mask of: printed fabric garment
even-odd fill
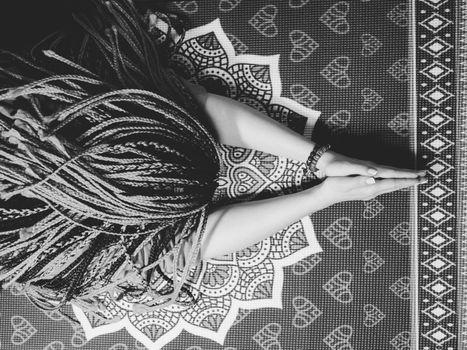
[[[111,283],[100,289],[100,294],[87,294],[88,299],[82,298],[73,302],[87,311],[94,314],[105,322],[110,323],[103,312],[102,302],[104,298],[102,290],[109,292],[110,296],[117,299],[122,296],[122,291],[130,289],[133,281],[137,284],[142,280],[147,280],[154,271],[154,267],[158,265],[168,275],[177,275],[181,271],[185,271],[185,278],[190,258],[197,258],[191,268],[200,263],[200,257],[193,252],[199,252],[202,236],[200,232],[206,227],[200,224],[197,229],[192,229],[195,223],[195,219],[187,219],[183,224],[175,223],[169,226],[166,230],[176,230],[182,226],[190,233],[183,236],[172,234],[168,245],[161,254],[162,258],[157,264],[152,262],[152,268],[143,273],[138,268],[146,267],[153,243],[150,235],[146,239],[121,237],[121,245],[115,244],[108,244],[106,249],[96,253],[87,260],[84,276],[92,280],[90,276],[105,275],[111,261],[115,262],[114,256],[121,256],[122,248],[141,248],[136,254],[131,261],[121,261],[120,267],[111,277]],[[13,242],[22,246],[29,245],[21,254],[34,250],[44,253],[40,247],[65,237],[70,233],[70,239],[63,243],[67,264],[60,261],[53,261],[55,252],[50,248],[47,268],[41,269],[42,265],[34,266],[22,266],[19,270],[26,271],[26,268],[40,269],[40,278],[44,279],[66,269],[73,259],[83,261],[82,255],[96,244],[102,242],[93,242],[99,233],[84,229],[71,223],[45,205],[39,206],[44,213],[48,213],[47,226],[39,220],[35,226],[21,228],[18,232],[20,239]],[[180,43],[184,38],[171,26],[171,21],[167,15],[156,11],[149,10],[144,17],[147,29],[155,43],[166,50],[174,45],[169,46],[167,42]],[[5,120],[18,120],[33,122],[34,118],[27,109],[22,109],[18,107],[11,109],[0,104],[0,113]],[[175,79],[175,83],[179,85],[181,91],[191,103],[193,108],[199,108],[182,80]],[[14,139],[15,135],[9,125],[0,118],[0,130],[7,130],[4,135]],[[52,297],[37,289],[30,289],[38,300],[44,301]],[[136,312],[145,312],[151,310],[150,306],[141,301],[132,309]],[[0,239],[0,247],[8,248],[10,237]],[[151,286],[160,286],[164,280],[159,276]],[[93,291],[92,285],[99,286],[100,281],[90,281],[88,288]],[[180,253],[178,264],[178,269],[174,271],[176,253]],[[148,295],[157,299],[159,295],[151,290],[147,290]],[[208,214],[206,210],[199,218],[204,224]],[[140,300],[146,300],[145,294],[137,293],[136,298]],[[58,140],[50,137],[47,142],[53,143]],[[31,99],[28,103],[36,107],[35,101]],[[35,259],[41,256],[34,251]],[[23,199],[29,200],[25,191]],[[186,281],[182,277],[179,286]],[[19,289],[25,286],[17,283]],[[122,289],[121,284],[125,284],[127,288]],[[70,64],[65,58],[61,61]],[[8,277],[16,275],[17,271]],[[47,52],[53,56],[54,52]],[[175,71],[171,73],[174,78]],[[28,264],[33,265],[32,260]],[[195,236],[194,231],[198,231]]]

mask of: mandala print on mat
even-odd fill
[[[322,251],[316,237],[310,217],[307,216],[260,242],[239,252],[204,261],[191,271],[187,281],[200,297],[198,304],[193,307],[174,305],[161,310],[140,314],[133,314],[131,301],[125,298],[115,302],[107,295],[103,297],[109,319],[116,317],[122,320],[107,324],[82,311],[78,306],[72,305],[75,314],[83,327],[87,339],[126,328],[129,333],[149,349],[159,349],[178,336],[183,330],[205,337],[223,344],[227,333],[239,315],[239,309],[259,309],[265,307],[282,308],[282,294],[284,275],[283,268]],[[219,18],[210,23],[187,31],[183,42],[173,56],[171,63],[185,78],[205,86],[207,90],[239,100],[263,112],[299,133],[309,136],[321,112],[306,107],[297,102],[281,96],[281,85],[278,68],[279,56],[236,55],[234,47],[221,27]],[[293,160],[243,148],[221,145],[222,162],[221,177],[215,194],[214,201],[224,198],[238,198],[242,200],[251,200],[260,193],[273,192],[280,196],[283,187],[294,187],[300,189],[305,177],[305,164]]]

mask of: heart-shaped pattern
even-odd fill
[[[366,304],[363,309],[364,313],[364,321],[363,323],[365,327],[373,327],[383,320],[386,316],[379,308],[372,304]]]
[[[37,333],[37,329],[25,318],[22,316],[16,315],[12,316],[10,321],[13,328],[13,332],[11,338],[11,343],[14,345],[21,345],[25,343],[33,336]]]
[[[390,290],[398,297],[403,300],[409,300],[410,298],[410,277],[406,276],[403,276],[390,285],[389,290]]]
[[[408,245],[410,244],[411,236],[411,230],[410,223],[406,221],[404,221],[399,223],[389,232],[389,236],[393,238],[395,242],[396,242],[401,245]]]
[[[60,341],[54,341],[46,345],[43,349],[44,350],[65,350],[64,343]]]
[[[276,17],[278,10],[276,6],[269,4],[260,9],[248,22],[250,25],[262,35],[269,38],[274,37],[278,34],[278,27],[274,21]]]
[[[366,112],[374,110],[379,104],[383,102],[384,98],[378,93],[374,90],[370,88],[365,88],[361,90],[361,94],[363,98],[363,102],[361,108],[362,110]]]
[[[227,12],[231,11],[237,7],[241,2],[243,0],[220,0],[219,3],[219,11],[223,12]]]
[[[374,35],[369,33],[365,33],[360,36],[361,43],[362,41],[362,46],[361,55],[365,57],[373,56],[382,46],[383,45],[381,41]]]
[[[312,271],[314,267],[318,265],[322,260],[322,259],[321,255],[312,255],[304,259],[293,265],[293,269],[292,270],[293,274],[300,276],[302,276]]]
[[[308,58],[320,45],[314,40],[306,33],[300,30],[294,29],[289,34],[289,39],[293,46],[289,56],[290,60],[295,63],[301,62]]]
[[[385,261],[377,252],[370,250],[365,250],[363,253],[364,264],[363,271],[368,274],[376,272],[385,262]]]
[[[327,9],[319,19],[323,23],[333,32],[340,35],[346,34],[350,31],[350,27],[349,23],[346,18],[349,12],[350,4],[346,1],[339,1]]]
[[[354,350],[354,347],[352,345],[351,340],[354,331],[352,325],[341,325],[332,330],[323,340],[330,349],[335,350]]]
[[[71,343],[73,347],[77,347],[78,348],[84,346],[88,341],[86,338],[86,336],[83,329],[80,327],[74,327],[74,332],[71,338]]]
[[[341,89],[348,88],[351,84],[351,80],[348,74],[348,70],[351,62],[350,58],[346,56],[339,56],[330,61],[328,65],[320,71],[320,74],[331,84],[336,87]]]
[[[174,1],[174,3],[179,9],[188,14],[193,14],[199,11],[199,5],[197,0],[187,0],[185,1]]]
[[[292,325],[297,328],[305,328],[309,326],[313,322],[323,313],[319,308],[308,299],[301,296],[297,296],[292,300],[293,307],[296,312],[292,320]]]
[[[406,82],[409,80],[410,74],[410,69],[409,60],[406,58],[403,58],[396,60],[387,70],[390,75],[398,81],[402,82]]]
[[[347,217],[341,217],[335,221],[324,230],[321,234],[327,239],[336,247],[342,250],[347,250],[352,248],[352,240],[349,233],[353,226],[353,222],[351,218]]]
[[[400,2],[387,13],[387,18],[388,18],[394,23],[400,27],[406,27],[409,25],[410,17],[411,16],[409,7],[408,3],[404,2]],[[431,1],[434,2],[439,2],[439,0],[437,1]]]
[[[366,219],[372,219],[375,217],[385,209],[384,205],[379,201],[375,198],[372,199],[368,201],[364,201],[364,205],[365,207],[363,211],[363,217]]]
[[[281,333],[282,328],[280,324],[276,323],[269,323],[261,329],[253,336],[253,340],[255,340],[263,350],[282,350],[281,344],[279,343],[278,339]]]
[[[346,133],[348,132],[347,128],[351,120],[351,112],[348,110],[339,110],[326,119],[324,122],[326,124],[333,134],[339,134]]]
[[[320,100],[319,96],[317,95],[307,87],[301,84],[292,84],[290,87],[290,93],[293,99],[298,102],[308,107],[309,108],[313,108],[314,105],[317,104]]]
[[[392,130],[393,132],[399,136],[404,137],[409,137],[410,133],[409,127],[410,117],[409,113],[405,112],[403,112],[398,114],[387,124],[388,128]]]
[[[353,277],[351,272],[345,271],[340,271],[329,279],[322,287],[330,296],[341,303],[345,303],[344,304],[352,302],[353,298],[353,294],[350,289],[350,287]]]
[[[391,339],[390,344],[393,348],[398,349],[411,349],[411,333],[408,331],[402,331],[393,338]]]

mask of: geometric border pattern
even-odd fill
[[[458,61],[456,65],[457,92],[458,100],[456,114],[458,118],[456,143],[457,145],[457,180],[458,188],[457,192],[458,196],[458,218],[459,246],[458,250],[459,256],[459,299],[458,303],[459,307],[459,349],[467,349],[467,196],[465,192],[467,187],[467,80],[467,0],[459,0],[456,8],[457,12],[456,25],[456,47],[457,51],[455,56]]]
[[[419,321],[416,329],[412,333],[414,337],[414,349],[428,350],[435,349],[456,350],[460,344],[457,332],[458,323],[457,300],[457,245],[461,240],[455,236],[459,232],[456,226],[458,201],[456,199],[457,170],[456,157],[456,81],[455,77],[456,57],[456,2],[452,0],[421,0],[415,2],[416,29],[415,34],[416,101],[417,129],[417,161],[428,168],[432,180],[430,186],[418,193],[418,244],[415,248],[419,258],[413,260],[414,266],[418,265],[418,280],[416,286],[418,293],[416,300]]]

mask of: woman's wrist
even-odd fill
[[[309,209],[310,213],[314,212],[319,211],[337,203],[335,200],[334,201],[319,183],[318,185],[314,186],[303,191],[306,196],[313,199],[309,202],[311,207]]]
[[[318,160],[316,164],[316,168],[322,171],[323,170],[324,170],[329,163],[334,159],[335,155],[335,154],[333,151],[329,150],[327,150]]]

